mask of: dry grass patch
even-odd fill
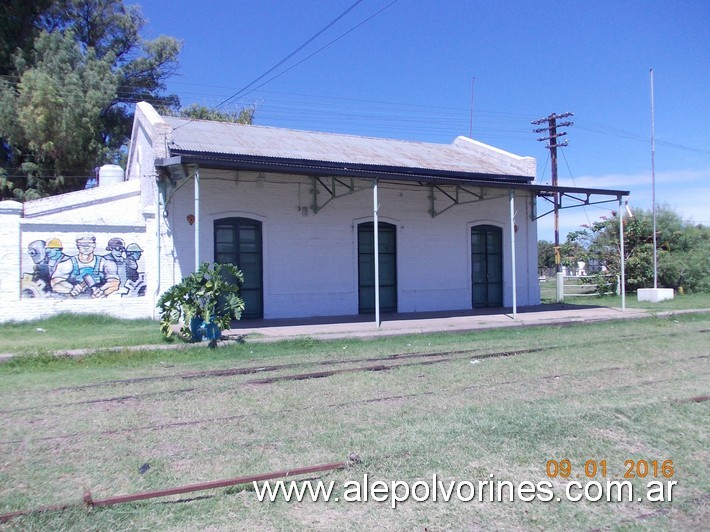
[[[661,319],[559,328],[422,336],[367,342],[306,342],[267,346],[245,344],[205,354],[195,350],[169,361],[148,358],[141,364],[109,363],[61,366],[0,369],[0,407],[5,425],[0,440],[0,512],[78,501],[86,488],[97,498],[343,460],[353,450],[365,460],[354,468],[320,474],[320,480],[335,482],[334,493],[341,501],[259,503],[250,485],[87,511],[83,508],[18,518],[13,525],[23,529],[334,529],[443,529],[540,528],[551,529],[689,525],[708,517],[706,495],[710,491],[706,449],[708,404],[676,401],[708,393],[710,363],[706,337],[697,331],[707,327],[710,317],[694,316],[681,319]],[[344,484],[352,480],[430,481],[434,474],[444,482],[498,479],[515,483],[547,481],[546,461],[569,459],[578,473],[586,460],[607,460],[610,477],[619,478],[626,460],[674,460],[678,484],[673,503],[471,502],[403,502],[393,511],[387,503],[344,503]],[[388,363],[394,367],[376,372],[361,370],[318,378],[254,383],[267,373],[226,372],[194,376],[194,372],[285,365],[268,372],[270,378],[334,369],[354,369]],[[385,359],[392,354],[437,353],[435,357]],[[486,354],[511,352],[537,347],[540,351],[485,358]],[[556,494],[572,479],[552,478]]]

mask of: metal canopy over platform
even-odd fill
[[[199,234],[199,168],[276,173],[311,177],[313,185],[313,212],[316,213],[331,201],[364,188],[355,185],[355,180],[365,180],[371,183],[373,194],[375,289],[375,322],[380,326],[378,254],[378,183],[427,186],[430,190],[431,205],[429,213],[434,217],[455,206],[483,201],[492,197],[487,191],[491,189],[506,190],[509,199],[511,260],[515,265],[515,195],[517,191],[532,193],[529,197],[532,206],[530,219],[534,221],[557,210],[617,201],[621,209],[622,198],[629,195],[630,191],[535,184],[535,160],[529,157],[520,157],[460,136],[450,145],[424,143],[271,128],[163,117],[173,129],[169,148],[170,158],[154,162],[172,175],[171,167],[193,165],[195,184],[195,242]],[[624,309],[624,288],[623,224],[620,217],[622,305]],[[537,216],[535,196],[553,204],[550,211]],[[517,311],[515,266],[512,270],[513,320]],[[434,208],[435,191],[449,203],[440,212]],[[318,203],[319,187],[330,197],[324,202]],[[199,259],[197,244],[195,254],[196,266]]]
[[[538,197],[542,198],[552,205],[551,209],[541,214],[535,214],[533,217],[534,220],[538,219],[554,212],[556,203],[558,210],[608,203],[616,201],[621,201],[621,198],[628,196],[631,192],[624,190],[600,189],[556,186],[552,186],[530,185],[536,193]],[[592,196],[606,196],[610,199],[592,200]]]
[[[487,188],[533,192],[553,205],[551,210],[539,215],[535,214],[532,219],[538,219],[554,211],[554,202],[558,201],[558,210],[612,202],[630,194],[629,190],[604,189],[534,184],[529,176],[491,174],[418,168],[326,162],[321,161],[249,156],[219,156],[209,153],[172,149],[173,159],[180,158],[182,164],[197,165],[204,168],[226,169],[312,176],[323,189],[336,198],[334,190],[338,185],[346,189],[354,190],[353,179],[377,180],[390,183],[431,185],[436,187],[455,204],[471,203],[459,199],[459,193],[480,200],[484,195],[481,190]],[[438,187],[455,186],[453,196]],[[593,196],[602,196],[608,199],[593,200]],[[324,180],[332,180],[328,185]]]
[[[354,179],[377,180],[388,183],[415,184],[434,186],[455,205],[477,201],[484,197],[482,189],[489,188],[532,192],[560,209],[608,202],[628,195],[629,191],[542,185],[535,184],[535,159],[510,153],[465,137],[458,137],[450,144],[422,142],[260,126],[180,118],[164,116],[163,120],[172,128],[168,145],[171,156],[180,158],[182,163],[207,168],[251,171],[310,176],[315,185],[333,198],[355,190]],[[449,190],[447,185],[454,185],[454,191]],[[606,196],[602,201],[593,196]]]

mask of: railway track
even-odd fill
[[[227,377],[263,373],[267,373],[313,366],[319,367],[334,366],[359,363],[382,362],[383,367],[388,362],[411,359],[440,357],[458,355],[475,355],[480,358],[500,357],[560,348],[572,348],[587,345],[585,342],[563,344],[551,344],[523,349],[511,349],[499,351],[492,351],[488,349],[474,349],[452,350],[433,352],[397,353],[375,357],[355,358],[314,362],[300,362],[292,363],[229,368],[163,375],[112,380],[80,385],[54,388],[50,392],[78,390],[111,386],[125,385],[138,383],[171,380],[187,380],[218,377]],[[613,343],[642,338],[673,336],[677,333],[659,333],[655,335],[630,335],[618,336],[608,340],[598,340],[597,343]],[[704,332],[704,330],[698,330],[693,332]]]
[[[171,380],[188,380],[239,376],[274,372],[309,367],[340,366],[350,364],[365,363],[365,365],[339,369],[328,369],[306,372],[296,372],[256,379],[250,379],[235,383],[239,386],[264,385],[285,381],[293,381],[317,379],[350,373],[369,372],[380,372],[413,366],[423,366],[450,362],[473,356],[480,360],[538,353],[563,348],[569,349],[586,345],[586,341],[576,343],[552,344],[530,348],[494,351],[483,349],[471,349],[410,353],[398,353],[375,357],[355,358],[315,362],[302,362],[261,366],[240,367],[156,376],[113,380],[75,386],[53,388],[46,393],[70,391],[78,391],[87,389]],[[167,390],[89,399],[67,402],[0,410],[0,414],[9,414],[59,408],[73,406],[132,401],[138,401],[158,396],[186,394],[205,390],[201,387],[187,387]],[[607,340],[602,340],[596,343],[616,343],[640,338],[640,335],[626,335]],[[674,336],[662,333],[652,336],[646,335],[642,338],[657,336]],[[691,332],[702,333],[704,329]]]
[[[652,365],[667,365],[710,358],[710,354],[693,356],[665,361],[651,361],[644,364],[606,367],[593,370],[582,368],[580,373],[554,373],[523,379],[500,381],[487,384],[477,384],[463,387],[443,388],[435,392],[430,391],[408,394],[389,395],[365,398],[360,400],[332,403],[319,407],[337,409],[356,405],[389,401],[414,399],[426,396],[441,396],[475,390],[491,390],[504,386],[529,384],[541,381],[550,381],[568,378],[572,379],[594,375],[626,371]],[[4,445],[43,441],[62,440],[95,435],[106,436],[145,431],[163,430],[214,423],[228,423],[245,419],[259,414],[255,412],[242,414],[146,425],[137,427],[128,427],[99,431],[83,431],[62,435],[38,437],[29,439],[0,441],[0,445]],[[326,375],[319,371],[316,377],[311,377],[308,373],[269,378],[267,383],[260,380],[245,381],[239,384],[268,384],[282,380],[303,380],[307,378],[321,378],[350,371],[384,371],[378,366],[373,366],[374,369],[352,368],[345,370],[334,370]],[[159,395],[164,396],[166,391],[136,395],[97,399],[62,404],[54,406],[71,406],[104,402],[126,401],[128,399],[138,400]],[[640,387],[686,378],[680,376],[671,378],[639,382],[619,387],[607,387],[600,390],[609,391],[636,386]],[[461,355],[433,361],[426,361],[387,366],[387,369],[412,366],[424,366],[442,362],[448,362],[460,359]],[[524,353],[497,352],[478,359],[512,356]],[[702,402],[699,397],[675,399],[675,403],[682,404],[688,402]],[[285,408],[269,412],[270,414],[287,413],[302,410],[298,408]],[[194,388],[173,390],[169,393],[185,393],[197,390]],[[542,351],[544,348],[538,348],[525,353]],[[709,373],[699,373],[700,377]],[[9,412],[20,412],[18,409]]]

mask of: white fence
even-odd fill
[[[594,283],[579,282],[585,279],[598,279],[600,276],[566,276],[562,273],[556,273],[556,282],[557,302],[564,302],[565,298],[574,297],[584,297],[604,295],[618,295],[620,287],[620,276],[605,275],[601,277],[609,280],[606,284],[614,288],[600,293],[598,289],[599,285]],[[577,282],[569,282],[573,280]]]

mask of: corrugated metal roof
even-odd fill
[[[473,174],[481,174],[525,177],[528,182],[535,177],[535,160],[530,157],[520,157],[460,136],[450,144],[440,144],[287,129],[170,117],[162,117],[173,129],[170,151],[233,156],[243,156],[284,160],[334,163],[340,165],[361,165],[405,169]]]

